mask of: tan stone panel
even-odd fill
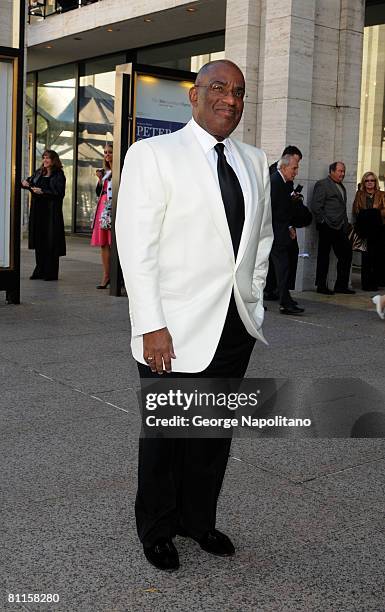
[[[287,98],[281,98],[272,100],[265,100],[261,106],[261,148],[264,149],[271,164],[276,159],[282,151],[286,143],[287,121]]]
[[[259,57],[259,27],[247,25],[242,25],[235,27],[230,26],[226,30],[225,42],[226,58],[227,58],[236,63],[244,70],[246,66],[257,69]]]
[[[311,114],[310,147],[310,154],[308,179],[313,182],[327,176],[328,165],[335,160],[335,134],[336,108],[331,106],[312,104]]]
[[[316,25],[324,26],[338,30],[340,26],[340,22],[341,4],[340,0],[317,0],[316,5],[315,17],[315,21]]]
[[[312,106],[310,101],[295,99],[289,99],[287,107],[287,120],[286,139],[283,146],[292,145],[298,146],[303,154],[303,158],[300,164],[298,179],[302,185],[308,175],[310,159],[310,142],[311,120]]]
[[[337,87],[338,55],[339,43],[339,30],[317,25],[316,24],[315,29],[313,75],[313,79],[312,84],[313,88],[312,99],[319,104],[336,105]]]
[[[357,170],[358,148],[359,133],[358,129],[359,123],[359,109],[349,108],[339,108],[336,113],[335,146],[335,157],[341,159],[345,162],[347,168],[346,175],[346,182],[356,183]]]
[[[284,18],[288,16],[293,16],[310,20],[314,20],[315,6],[315,0],[281,0],[278,2],[275,0],[266,0],[266,16],[267,20],[278,19]]]
[[[364,27],[365,15],[365,3],[361,0],[341,0],[341,15],[340,28],[343,29],[353,30],[361,33]]]
[[[347,106],[357,108],[360,106],[360,90],[362,66],[363,32],[357,32],[346,30],[340,31],[339,60],[338,82],[337,93],[337,106]]]
[[[290,59],[288,97],[311,101],[312,97],[312,84],[313,68],[314,46],[314,22],[309,20],[299,19],[292,16],[290,39]]]

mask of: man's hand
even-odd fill
[[[36,194],[38,195],[42,195],[43,193],[42,189],[38,187],[32,187],[31,190],[32,191]]]
[[[290,237],[293,241],[296,237],[296,229],[293,227],[289,228],[289,230]]]
[[[23,187],[28,188],[30,187],[28,186],[30,186],[28,181],[27,180],[23,180],[21,184],[22,184]]]
[[[167,328],[167,327],[155,331],[143,334],[143,355],[144,359],[151,369],[152,372],[156,372],[162,375],[164,370],[168,373],[172,372],[171,363],[171,358],[175,359],[176,357],[173,346],[172,338]]]

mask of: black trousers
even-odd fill
[[[295,288],[299,250],[297,238],[291,241],[290,245],[287,249],[285,257],[288,259],[288,269],[287,286],[289,290],[295,290]],[[279,294],[277,278],[273,258],[270,254],[269,260],[268,275],[267,273],[266,284],[264,292],[267,294]]]
[[[41,278],[54,280],[58,279],[59,265],[59,256],[55,254],[48,251],[42,247],[40,247],[35,249],[35,256],[36,266],[33,275]]]
[[[382,232],[379,232],[375,235],[367,238],[367,252],[362,252],[361,265],[361,285],[363,290],[377,290],[378,286],[383,286],[384,274],[383,275],[384,261],[384,247],[382,241],[383,236]]]
[[[217,502],[226,469],[232,438],[200,439],[140,438],[139,443],[138,488],[135,506],[137,529],[140,540],[146,546],[150,546],[162,537],[173,538],[180,528],[197,539],[215,527]],[[199,373],[179,373],[163,374],[162,377],[185,378],[242,378],[246,371],[255,340],[247,332],[239,316],[233,295],[232,295],[221,337],[212,361],[206,369]],[[145,365],[138,363],[139,373],[143,387],[147,378],[160,378]]]
[[[277,288],[279,296],[280,305],[284,307],[289,307],[292,302],[289,290],[289,280],[290,276],[289,261],[289,245],[282,245],[273,243],[271,254],[270,256],[274,266],[275,275],[277,280]]]
[[[325,223],[316,225],[319,232],[319,238],[317,262],[316,277],[316,286],[320,288],[326,288],[329,264],[330,251],[332,247],[337,260],[337,277],[335,283],[335,287],[342,288],[348,288],[352,258],[352,248],[346,233],[342,228],[337,230],[330,227]]]

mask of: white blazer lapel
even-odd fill
[[[219,186],[214,176],[209,163],[200,145],[192,132],[188,124],[181,132],[181,136],[185,137],[185,144],[189,147],[188,155],[197,177],[197,182],[202,192],[202,198],[209,211],[215,226],[222,239],[231,260],[234,264],[234,254],[231,237],[228,225],[225,211]]]

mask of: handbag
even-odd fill
[[[109,230],[111,229],[111,222],[112,224],[111,213],[112,209],[110,200],[106,200],[106,202],[103,210],[100,216],[100,229]]]
[[[292,198],[291,207],[292,225],[297,228],[301,228],[306,227],[310,225],[312,221],[312,214],[305,204],[303,203],[302,198]]]
[[[353,251],[366,252],[367,250],[367,244],[366,240],[360,237],[356,230],[354,225],[351,225],[348,230],[348,238],[351,244],[352,248]]]

